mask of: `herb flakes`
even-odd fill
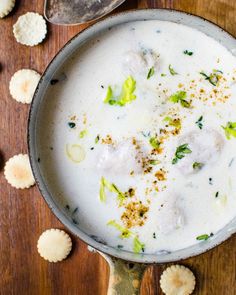
[[[158,149],[159,148],[161,143],[160,142],[157,137],[151,137],[149,140],[150,145],[155,149]]]
[[[203,116],[199,116],[201,117],[195,122],[195,125],[196,123],[200,130],[201,129],[203,128],[203,122],[202,124]]]
[[[192,152],[188,146],[188,144],[186,143],[182,145],[181,145],[178,147],[177,148],[175,153],[175,157],[172,159],[172,163],[173,165],[177,163],[178,161],[179,160],[185,157],[185,155],[190,153]]]
[[[198,170],[197,169],[199,170],[203,168],[202,167],[205,165],[202,163],[198,162],[194,162],[193,165],[192,164],[194,170]]]
[[[226,126],[220,126],[224,129],[226,138],[229,140],[231,139],[231,135],[232,136],[236,138],[236,122],[228,122]]]
[[[173,69],[171,65],[170,64],[168,68],[171,75],[178,75],[178,73]]]
[[[95,144],[97,144],[99,142],[100,138],[100,136],[98,134],[95,139]]]
[[[171,119],[173,118],[166,116],[168,117],[165,117],[163,121],[167,122],[169,126],[173,126],[174,127],[178,130],[182,129],[181,128],[181,120],[179,119]]]
[[[184,91],[179,91],[174,94],[172,94],[169,98],[170,101],[174,103],[180,103],[181,105],[182,106],[186,108],[190,108],[191,104],[191,103],[184,99],[187,97],[187,93]]]
[[[83,130],[79,133],[79,137],[82,138],[83,138],[87,135],[88,131],[87,130]]]
[[[193,52],[192,51],[185,50],[182,52],[186,55],[191,56],[193,55]]]
[[[152,165],[157,165],[161,163],[159,160],[149,160],[149,164]]]
[[[73,122],[68,122],[68,126],[72,129],[76,127],[76,124]]]
[[[210,75],[208,75],[202,71],[201,73],[200,71],[200,75],[201,75],[206,79],[204,80],[210,81],[208,82],[214,86],[216,86],[219,81],[220,78],[223,73],[223,72],[219,70],[215,70],[215,68]]]
[[[154,66],[152,66],[149,70],[148,74],[147,75],[147,79],[149,79],[154,75],[155,71]]]

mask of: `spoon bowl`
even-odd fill
[[[72,0],[74,1],[66,0],[45,0],[44,9],[44,14],[46,19],[50,22],[54,24],[61,25],[73,25],[80,24],[93,21],[107,14],[123,3],[126,0]]]

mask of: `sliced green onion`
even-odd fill
[[[66,147],[66,154],[70,160],[76,163],[79,163],[85,159],[85,152],[82,146],[81,146],[77,144],[67,144]]]

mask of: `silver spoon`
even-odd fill
[[[45,0],[44,10],[44,14],[47,20],[52,23],[60,25],[73,25],[80,24],[94,20],[99,18],[107,14],[113,10],[126,0]]]

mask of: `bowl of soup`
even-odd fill
[[[234,38],[217,26],[201,18],[177,11],[152,9],[127,12],[111,16],[93,25],[76,36],[65,45],[52,61],[43,75],[35,94],[30,113],[28,133],[31,164],[39,189],[52,211],[69,230],[97,250],[113,257],[140,263],[163,263],[182,259],[202,253],[224,241],[235,232],[236,200],[236,185],[234,178],[236,171],[236,116],[234,110],[236,106],[236,42]]]

